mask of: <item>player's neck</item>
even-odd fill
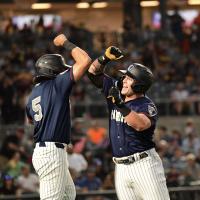
[[[126,102],[132,100],[139,98],[144,96],[144,94],[134,94],[130,96],[126,96],[124,101]]]

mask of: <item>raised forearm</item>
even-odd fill
[[[103,73],[104,67],[104,65],[101,65],[98,60],[97,58],[96,60],[94,60],[92,64],[90,66],[88,70],[88,72],[95,75]]]
[[[66,50],[70,52],[72,56],[75,61],[75,63],[73,66],[73,72],[74,80],[77,81],[81,78],[88,69],[90,65],[91,61],[91,59],[86,52],[82,49],[78,47],[74,44],[68,40],[64,34],[59,34],[54,40],[54,44],[57,46],[63,46]]]

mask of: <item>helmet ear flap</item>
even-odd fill
[[[144,93],[145,91],[145,86],[141,84],[134,84],[131,86],[133,91],[135,92],[133,93]]]

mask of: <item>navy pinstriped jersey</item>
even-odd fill
[[[34,142],[47,141],[64,143],[68,144],[70,141],[70,131],[71,127],[70,114],[70,107],[69,98],[74,81],[72,70],[72,67],[58,75],[55,79],[44,81],[40,83],[35,85],[29,98],[26,108],[26,112],[28,117],[33,121],[34,125]]]
[[[157,110],[153,102],[148,97],[144,96],[127,102],[124,104],[132,110],[139,113],[143,113],[149,117],[151,121],[151,127],[143,131],[138,132],[133,128],[126,123],[122,115],[118,110],[117,106],[113,104],[111,100],[107,99],[108,106],[109,112],[109,131],[112,148],[114,157],[119,157],[128,156],[138,152],[141,152],[155,147],[153,140],[153,136],[156,124],[157,118]],[[115,84],[115,80],[105,75],[104,77],[103,92],[106,97],[108,96],[108,92],[111,87]]]

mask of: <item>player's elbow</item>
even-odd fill
[[[142,127],[137,127],[134,129],[138,132],[141,132],[145,130],[147,128],[145,128],[141,126]]]
[[[90,64],[91,66],[92,60],[89,56],[85,59],[85,65],[88,66],[89,69]]]
[[[84,67],[89,68],[90,65],[92,61],[92,60],[87,54],[82,58],[81,63],[81,64],[84,68],[86,68]]]
[[[144,121],[137,124],[134,124],[134,126],[132,126],[137,132],[141,132],[147,129],[151,126],[151,124],[148,120],[148,122]]]

